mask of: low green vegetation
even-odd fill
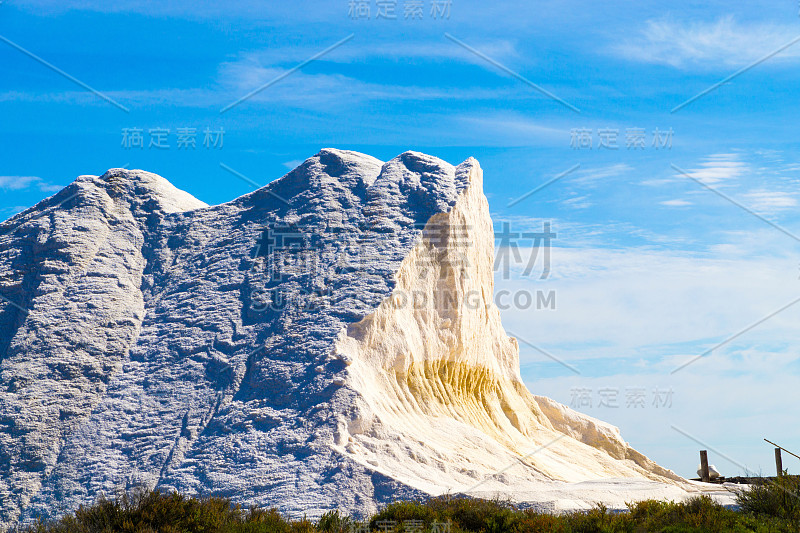
[[[649,500],[628,505],[628,512],[613,512],[600,505],[589,511],[555,515],[519,509],[507,502],[457,497],[442,497],[423,502],[402,501],[391,504],[365,522],[357,521],[333,511],[316,520],[290,520],[273,509],[246,509],[220,498],[200,499],[154,491],[137,491],[111,499],[103,499],[53,523],[42,522],[21,531],[25,533],[179,533],[345,533],[376,532],[418,533],[584,532],[800,532],[800,477],[784,476],[772,481],[764,481],[738,496],[739,511],[728,509],[703,496],[679,503]]]
[[[748,491],[740,493],[737,499],[738,504],[742,513],[758,516],[764,515],[783,520],[792,521],[796,524],[800,524],[800,475],[789,475],[785,474],[776,478],[762,480],[751,487]],[[794,530],[800,531],[800,528]]]

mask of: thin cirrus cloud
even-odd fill
[[[153,17],[183,17],[191,19],[215,19],[232,16],[254,20],[264,20],[296,14],[297,6],[292,4],[273,3],[268,11],[263,3],[256,0],[237,0],[222,3],[205,0],[194,2],[144,2],[136,0],[119,0],[112,2],[97,0],[81,0],[70,2],[64,2],[56,0],[15,0],[15,7],[34,13],[39,16],[56,16],[70,11],[104,13],[135,13]],[[347,13],[347,4],[343,3],[339,9],[333,4],[321,3],[314,8],[305,10],[307,15],[319,20],[328,19],[338,13]]]
[[[20,205],[13,205],[15,206],[4,207],[0,207],[0,223],[26,210],[30,206]]]
[[[693,205],[692,202],[686,200],[680,199],[673,199],[660,202],[661,205],[672,207],[683,207]]]
[[[341,104],[344,97],[351,102],[380,99],[395,100],[495,100],[529,96],[527,88],[518,84],[495,88],[396,84],[375,82],[335,72],[323,73],[310,73],[298,71],[253,96],[250,100],[286,103],[317,108]],[[103,94],[131,105],[169,104],[184,107],[209,107],[226,105],[235,98],[285,76],[291,69],[325,48],[321,44],[277,48],[247,52],[233,60],[220,63],[217,68],[216,80],[209,88],[169,87],[144,90],[128,89],[105,90]],[[392,42],[359,44],[354,40],[337,48],[318,60],[330,64],[369,63],[377,61],[399,62],[412,61],[435,65],[443,61],[477,65],[489,69],[494,68],[485,61],[451,42],[443,39],[427,42]],[[44,102],[102,106],[106,104],[94,96],[83,91],[37,92],[15,90],[0,93],[0,102]],[[512,42],[504,40],[477,42],[475,48],[501,62],[513,61],[520,56]]]
[[[502,140],[509,146],[529,146],[532,139],[540,143],[559,145],[569,141],[569,127],[559,124],[503,112],[496,112],[492,114],[484,114],[476,115],[462,114],[452,117],[455,123],[468,130],[480,131],[482,135]]]
[[[736,154],[722,153],[708,156],[704,162],[700,164],[698,168],[690,169],[685,174],[708,185],[716,185],[728,181],[734,180],[743,176],[748,172],[749,167],[745,162],[741,161]],[[684,178],[680,173],[675,177]]]
[[[301,97],[312,91],[315,99],[333,92],[349,96],[396,97],[404,99],[448,99],[452,98],[487,99],[506,98],[523,92],[521,88],[491,90],[463,88],[427,86],[401,85],[371,82],[365,79],[337,73],[315,73],[296,72],[275,87],[268,87],[269,93],[281,92]],[[332,64],[371,64],[377,62],[427,64],[434,67],[441,62],[472,64],[488,69],[496,69],[482,58],[449,41],[437,39],[431,41],[407,42],[358,43],[354,40],[332,50],[317,61]],[[223,87],[251,90],[277,79],[302,62],[320,52],[321,46],[304,45],[290,48],[274,48],[247,52],[232,60],[219,65],[218,84]],[[514,63],[521,57],[512,42],[505,40],[475,42],[475,49],[497,61]]]
[[[800,35],[800,28],[784,24],[764,23],[742,23],[730,16],[711,21],[679,22],[671,19],[649,20],[638,36],[611,48],[612,53],[630,60],[656,64],[661,64],[683,69],[724,67],[728,68],[745,66],[773,52]],[[800,56],[800,44],[790,47],[776,55],[771,61],[790,60],[796,61]]]
[[[387,62],[419,62],[433,65],[442,61],[478,65],[484,68],[493,69],[485,60],[451,42],[437,40],[426,42],[395,42],[371,43],[367,46],[352,42],[346,43],[317,60],[331,64]],[[289,49],[277,48],[248,52],[233,60],[220,64],[218,83],[223,86],[252,89],[274,80],[320,51],[320,47],[301,46]],[[306,86],[328,90],[334,88],[348,91],[393,94],[399,92],[409,98],[449,97],[454,91],[454,87],[404,86],[369,82],[362,79],[335,73],[325,74],[308,74],[298,71],[290,79],[282,80],[281,85],[288,88],[292,83],[299,88]],[[504,63],[520,57],[513,43],[504,40],[476,43],[475,48],[494,59]],[[483,97],[490,98],[504,96],[495,92],[486,91]],[[468,90],[467,98],[482,97]]]
[[[569,208],[574,209],[585,209],[593,206],[594,205],[589,196],[583,195],[581,196],[574,196],[570,198],[563,201],[562,205]]]
[[[532,339],[536,338],[570,360],[640,354],[654,362],[671,355],[677,343],[686,343],[677,354],[684,356],[686,350],[695,355],[726,339],[755,321],[768,315],[787,302],[787,284],[797,279],[796,261],[788,250],[770,250],[769,254],[754,254],[734,240],[734,247],[713,257],[707,253],[682,250],[658,250],[648,247],[607,248],[594,246],[572,248],[556,247],[551,248],[550,277],[545,282],[539,279],[542,262],[536,263],[535,275],[525,277],[518,274],[532,250],[519,247],[522,264],[512,264],[512,278],[506,279],[496,273],[496,291],[553,290],[557,293],[556,310],[513,308],[502,310],[503,321],[509,331],[529,331]],[[777,315],[736,343],[746,345],[774,342],[792,342],[796,337],[793,325],[800,314],[799,307]],[[776,238],[764,230],[756,229],[749,232],[749,237],[763,239],[772,244]],[[572,348],[575,343],[594,346],[594,349]],[[728,353],[734,346],[729,346],[721,353]]]
[[[59,185],[53,184],[37,176],[0,176],[0,189],[12,191],[22,191],[31,189],[35,189],[42,192],[56,192],[64,188]]]
[[[307,108],[331,110],[344,105],[354,105],[369,100],[413,101],[424,100],[488,100],[507,99],[525,96],[524,87],[492,88],[456,88],[425,86],[375,84],[337,74],[308,74],[297,72],[249,98],[248,102],[289,104]],[[230,73],[220,79],[220,86],[213,88],[169,88],[146,90],[127,90],[105,91],[104,94],[131,107],[150,105],[169,105],[186,108],[222,107],[253,90],[275,79],[286,71],[282,69],[267,69],[255,67]],[[0,94],[0,102],[36,102],[101,107],[109,104],[86,91],[38,92],[8,91]]]
[[[472,63],[492,68],[486,60],[438,35],[426,41],[409,41],[359,42],[358,36],[324,55],[320,60],[331,63],[399,62],[405,62],[410,60],[439,61],[457,61],[463,63]],[[283,66],[289,68],[317,54],[330,43],[319,42],[315,45],[304,45],[288,47],[277,47],[243,53],[234,63],[256,64],[265,68]],[[523,59],[514,43],[508,40],[497,39],[477,41],[469,44],[475,49],[497,61],[508,62]],[[526,56],[526,61],[531,59]]]
[[[748,208],[761,213],[778,213],[798,206],[797,194],[786,190],[796,185],[794,181],[783,174],[791,171],[792,165],[784,165],[782,169],[770,169],[758,166],[756,161],[743,161],[740,154],[721,153],[708,156],[698,167],[687,170],[685,176],[682,172],[675,175],[675,179],[686,179],[687,176],[715,188],[729,187],[740,191],[734,194]],[[662,205],[677,207],[692,205],[688,201],[680,199],[661,201]]]
[[[748,201],[748,205],[757,211],[765,211],[769,212],[783,210],[797,206],[796,194],[790,192],[763,190],[750,191],[743,197]]]
[[[624,176],[634,169],[626,163],[617,163],[610,165],[594,168],[579,170],[576,174],[570,181],[571,184],[581,186],[588,187],[605,186],[610,180],[620,178]]]
[[[795,342],[800,306],[786,309],[673,375],[671,370],[726,340],[787,303],[787,287],[796,282],[796,261],[770,228],[727,235],[732,245],[714,254],[689,252],[676,247],[657,251],[650,247],[610,249],[588,245],[575,248],[552,247],[551,276],[544,282],[536,276],[504,278],[496,274],[496,295],[501,291],[555,291],[556,309],[516,308],[501,309],[504,327],[582,371],[575,376],[522,342],[520,349],[521,374],[532,390],[570,405],[572,387],[589,388],[596,395],[599,388],[611,387],[620,389],[622,409],[589,409],[587,413],[618,425],[630,442],[643,442],[679,419],[685,427],[708,427],[708,420],[725,419],[724,425],[753,432],[752,418],[765,419],[763,413],[776,413],[756,429],[781,426],[780,402],[797,401],[796,392],[786,401],[768,393],[778,380],[783,386],[797,379],[797,354],[786,348]],[[651,404],[640,411],[625,409],[626,387],[667,388],[675,389],[674,405],[665,410],[655,410]],[[662,439],[647,446],[648,453],[677,470],[683,459],[672,451],[677,443]],[[744,387],[769,399],[771,410],[751,401],[735,401],[730,392]],[[758,465],[758,453],[740,458]],[[720,443],[732,444],[742,437],[738,434]],[[739,473],[734,467],[729,467],[728,475]],[[531,253],[521,249],[523,260]],[[695,464],[684,469],[691,474]]]
[[[460,88],[416,85],[405,85],[374,83],[340,74],[307,74],[303,72],[295,72],[274,85],[267,86],[248,100],[256,102],[278,102],[330,109],[367,100],[413,101],[418,100],[487,100],[508,99],[529,96],[524,85],[499,88],[465,87]],[[243,94],[268,84],[287,72],[283,68],[265,67],[252,63],[233,63],[224,65],[219,81],[223,91],[207,95],[217,101],[221,93],[227,93],[230,97]]]

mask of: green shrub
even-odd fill
[[[759,483],[752,485],[749,489],[741,491],[737,497],[737,502],[742,512],[800,522],[800,476],[794,475],[785,475],[772,479],[762,479]]]
[[[388,527],[392,525],[396,526],[397,531],[404,531],[408,529],[414,529],[408,525],[414,523],[424,524],[423,528],[426,529],[430,527],[431,523],[437,520],[437,516],[434,510],[422,503],[414,501],[399,501],[388,505],[371,519],[369,523],[370,530],[381,530],[381,527]]]
[[[349,517],[341,516],[338,510],[325,513],[319,520],[317,524],[317,530],[322,532],[331,533],[349,533],[354,523]]]
[[[527,533],[550,532],[568,532],[573,531],[567,523],[564,517],[546,513],[542,513],[526,510],[522,512],[518,526],[518,531]]]
[[[40,533],[178,533],[208,533],[229,532],[256,533],[289,533],[295,531],[315,531],[309,526],[302,530],[302,521],[290,525],[276,510],[260,510],[253,508],[246,514],[239,505],[234,505],[226,498],[191,498],[176,493],[166,494],[159,491],[137,490],[117,496],[114,500],[102,497],[92,506],[82,506],[73,514],[51,524],[40,523],[28,530]]]
[[[400,501],[388,505],[368,521],[370,531],[392,530],[398,533],[413,531],[432,532],[434,524],[450,523],[449,533],[473,533],[598,532],[602,533],[675,532],[800,532],[800,503],[797,498],[800,481],[797,477],[785,476],[773,482],[766,481],[739,495],[740,511],[728,509],[703,496],[677,503],[651,500],[629,504],[627,512],[613,512],[600,504],[587,511],[555,515],[517,508],[509,502],[462,497],[437,497],[424,502]],[[246,510],[224,498],[193,498],[174,493],[138,490],[112,499],[101,498],[93,505],[80,507],[75,513],[52,523],[39,523],[25,529],[24,533],[350,533],[358,523],[336,511],[327,512],[315,523],[308,520],[288,520],[275,509],[250,508]]]
[[[699,496],[680,503],[656,501],[639,502],[629,505],[629,516],[631,521],[638,526],[646,528],[665,528],[670,531],[733,531],[740,518],[740,514],[715,502],[709,496]]]
[[[430,499],[425,505],[434,511],[437,521],[442,522],[452,521],[454,530],[494,533],[500,531],[513,531],[517,528],[523,514],[508,502],[475,498],[446,496]]]

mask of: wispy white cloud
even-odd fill
[[[40,178],[33,176],[0,176],[0,188],[14,191],[27,189],[34,183],[41,180]]]
[[[687,171],[688,175],[708,185],[713,185],[734,180],[743,176],[748,172],[749,168],[747,164],[739,159],[737,154],[722,153],[708,156],[704,162],[700,164],[699,168],[691,169]],[[679,174],[675,177],[679,179],[685,179],[685,175]]]
[[[546,122],[504,112],[492,114],[470,115],[466,114],[453,117],[455,121],[471,129],[477,128],[485,134],[506,139],[509,145],[518,145],[529,146],[531,138],[541,142],[551,142],[557,144],[563,139],[569,139],[569,128],[550,124]]]
[[[577,376],[523,344],[521,350],[522,375],[532,392],[545,395],[570,405],[573,388],[589,389],[594,397],[593,407],[577,406],[580,410],[621,427],[624,439],[659,463],[686,476],[695,469],[696,444],[672,432],[671,425],[677,425],[703,438],[756,471],[763,465],[772,468],[769,455],[763,458],[753,446],[735,447],[752,434],[771,430],[790,440],[800,436],[799,430],[779,431],[786,406],[800,399],[797,393],[788,392],[788,399],[777,399],[775,388],[793,390],[790,384],[798,378],[795,325],[800,316],[800,303],[778,314],[674,375],[670,371],[779,309],[793,298],[791,287],[799,287],[796,258],[782,236],[768,228],[718,234],[722,242],[691,252],[673,244],[670,249],[645,247],[605,248],[597,244],[607,240],[600,234],[594,243],[583,241],[573,248],[561,247],[562,227],[558,223],[559,245],[551,248],[551,274],[547,280],[539,280],[540,268],[531,277],[513,276],[507,280],[496,274],[496,291],[556,291],[556,309],[501,309],[504,327],[581,370]],[[598,407],[599,389],[619,390],[619,408]],[[668,408],[656,408],[652,403],[655,388],[674,390],[673,404]],[[626,393],[631,388],[645,388],[646,404],[640,408],[626,406]],[[739,466],[717,463],[727,476],[741,473]],[[528,250],[521,250],[523,259],[528,257]],[[746,390],[746,395],[732,392]]]
[[[783,210],[794,207],[798,205],[796,194],[787,192],[765,190],[761,189],[752,191],[744,195],[748,202],[749,206],[757,211],[765,211],[770,212]]]
[[[546,218],[531,216],[492,212],[495,233],[502,232],[503,223],[509,223],[512,231],[527,232],[543,232],[543,223],[550,223],[553,231],[557,232],[558,238],[556,245],[574,248],[586,248],[594,246],[603,246],[607,248],[613,248],[623,241],[628,242],[633,238],[642,245],[658,249],[667,248],[677,248],[698,244],[694,239],[688,240],[685,236],[668,234],[661,231],[639,227],[627,222],[605,220],[593,221],[579,221],[576,217]]]
[[[325,55],[320,61],[332,63],[403,62],[423,60],[430,61],[453,61],[476,64],[492,68],[485,60],[443,38],[439,40],[419,41],[400,40],[389,42],[372,42],[367,46],[359,44],[357,40],[346,43]],[[229,64],[238,63],[256,65],[267,68],[285,67],[290,68],[316,54],[326,46],[295,45],[290,47],[272,48],[246,52]],[[500,62],[513,62],[523,59],[528,60],[527,56],[523,58],[512,41],[502,39],[477,40],[470,45],[482,53]]]
[[[614,53],[628,59],[650,63],[663,64],[681,68],[701,67],[705,69],[722,67],[727,68],[744,66],[778,49],[800,35],[800,29],[795,25],[767,23],[742,23],[729,16],[713,21],[696,21],[684,22],[671,19],[649,20],[638,36],[612,48]],[[800,56],[800,42],[775,56],[771,61],[776,62],[789,60],[796,61]]]
[[[787,408],[800,400],[800,392],[794,384],[798,377],[791,359],[784,354],[760,350],[743,350],[735,355],[710,355],[683,371],[671,376],[669,370],[658,367],[639,368],[632,362],[630,369],[599,377],[588,375],[550,378],[537,375],[533,369],[522,377],[534,393],[548,396],[567,405],[574,404],[578,410],[618,426],[624,439],[637,449],[661,465],[687,477],[695,477],[698,444],[672,430],[674,425],[707,442],[737,463],[731,463],[711,451],[712,461],[725,476],[745,475],[744,466],[752,472],[774,473],[774,461],[770,448],[755,443],[763,435],[780,442],[796,442],[800,436],[800,430],[794,425],[785,423]],[[599,404],[599,390],[618,391],[617,408]],[[587,389],[593,401],[591,406],[579,407],[576,396],[577,389]],[[630,396],[636,389],[643,390],[644,405],[634,406],[628,403]],[[654,404],[657,389],[661,392],[662,402]],[[601,362],[617,369],[614,359]],[[663,401],[667,391],[671,391],[667,406]],[[738,371],[734,374],[728,371],[733,367]]]
[[[336,73],[326,74],[297,71],[247,99],[248,104],[281,104],[321,110],[338,110],[345,106],[356,106],[370,100],[403,101],[445,101],[462,100],[494,102],[500,100],[531,98],[531,90],[523,84],[511,84],[501,87],[435,86],[376,83]],[[131,107],[157,105],[203,108],[223,107],[287,73],[290,67],[267,67],[256,64],[240,63],[226,63],[220,67],[216,83],[204,88],[159,88],[144,90],[103,90],[104,94]],[[42,92],[38,91],[5,91],[0,94],[0,102],[41,102],[87,106],[101,106],[108,104],[87,91]],[[506,126],[520,130],[531,128],[522,122]]]
[[[639,181],[638,184],[642,185],[647,186],[657,187],[670,184],[670,185],[674,183],[675,179],[673,178],[650,178],[644,179]]]
[[[507,86],[494,88],[442,85],[418,85],[377,82],[336,73],[309,73],[297,71],[255,96],[253,100],[311,100],[328,104],[334,100],[339,106],[344,102],[356,102],[367,99],[414,100],[450,100],[454,99],[485,100],[494,100],[512,97],[530,97],[532,91],[523,84],[514,83]],[[250,53],[234,61],[220,64],[217,80],[219,87],[235,94],[244,94],[268,83],[287,73],[297,63],[286,60],[286,54],[282,50],[278,52]],[[418,44],[405,49],[401,42],[373,47],[362,47],[347,51],[346,45],[325,56],[324,60],[334,62],[358,61],[378,58],[391,61],[404,59],[441,60],[475,63],[482,60],[460,48],[436,44]],[[487,49],[507,50],[507,55],[515,54],[512,47],[501,44]],[[297,62],[307,58],[298,56]]]
[[[659,204],[672,207],[683,207],[692,205],[692,202],[686,200],[680,199],[674,199],[670,200],[662,201]]]
[[[587,187],[593,187],[604,184],[609,180],[623,176],[633,169],[630,165],[623,163],[614,164],[600,167],[586,168],[577,171],[574,177],[567,178],[571,184]]]
[[[306,74],[297,72],[246,100],[250,104],[284,104],[319,110],[329,110],[340,109],[344,106],[355,106],[370,100],[405,101],[427,101],[477,100],[494,101],[500,99],[528,97],[524,87],[489,88],[471,87],[454,88],[405,85],[386,85],[368,82],[338,74]],[[249,71],[245,69],[233,76],[223,78],[219,86],[206,89],[165,88],[148,90],[104,90],[104,94],[131,107],[155,105],[165,105],[192,108],[219,108],[232,103],[246,94],[285,73],[285,69],[264,69],[255,67]],[[104,101],[85,91],[45,92],[23,91],[7,91],[0,94],[0,102],[41,102],[87,106],[100,106],[107,105]]]
[[[139,0],[119,0],[112,2],[100,0],[78,0],[70,2],[61,2],[57,0],[15,0],[14,5],[40,16],[57,16],[69,11],[85,11],[101,13],[136,13],[151,17],[180,17],[190,19],[220,19],[234,16],[259,21],[297,16],[298,7],[292,3],[272,3],[267,10],[263,3],[256,0],[234,0],[224,3],[205,0],[194,2],[143,2]],[[347,3],[340,4],[319,2],[311,9],[305,9],[303,14],[309,20],[329,20],[336,15],[347,16]]]
[[[594,205],[589,196],[584,195],[580,196],[575,196],[570,198],[563,201],[563,206],[573,209],[585,209],[590,207]]]
[[[366,76],[355,77],[339,73],[314,73],[298,70],[250,98],[250,102],[290,104],[322,109],[338,108],[344,105],[356,105],[366,100],[495,100],[530,96],[530,89],[523,84],[513,83],[505,87],[488,88],[447,85],[429,85],[388,83],[368,80]],[[227,105],[244,95],[286,74],[299,64],[320,51],[324,46],[294,45],[247,52],[218,65],[215,82],[205,87],[166,87],[143,90],[119,89],[103,89],[104,94],[129,106],[160,104],[184,107],[211,107]],[[374,62],[441,61],[478,64],[490,68],[494,68],[483,60],[443,38],[440,42],[389,42],[359,46],[346,43],[320,58],[317,62],[338,63]],[[108,105],[87,91],[42,92],[13,90],[0,93],[0,102],[38,102],[71,103],[82,105]],[[511,61],[521,57],[510,41],[497,40],[476,43],[475,47],[501,61]]]
[[[571,248],[555,247],[551,248],[551,274],[545,282],[535,276],[496,280],[497,288],[511,290],[553,290],[557,292],[558,305],[555,311],[512,309],[504,312],[503,319],[510,331],[527,331],[548,347],[558,348],[568,359],[654,355],[659,358],[672,354],[687,359],[785,304],[791,295],[787,293],[787,284],[797,284],[797,261],[788,250],[781,255],[764,256],[778,237],[765,230],[750,233],[762,243],[754,244],[743,236],[731,235],[731,247],[714,249],[714,253],[658,250],[643,247],[612,249],[593,247]],[[791,341],[795,338],[795,321],[800,314],[800,303],[797,309],[775,317],[741,340],[746,342]],[[577,344],[600,346],[590,350],[564,348]],[[686,346],[676,349],[671,345],[691,343],[689,355]],[[561,237],[562,230],[558,226],[559,242],[569,242]]]
[[[37,176],[0,176],[0,189],[15,191],[21,191],[29,189],[35,189],[42,192],[57,192],[64,187],[49,182]]]
[[[289,95],[297,99],[310,95],[317,100],[333,94],[341,101],[345,94],[347,100],[363,98],[426,99],[459,98],[460,92],[469,98],[495,98],[501,95],[495,90],[461,88],[394,84],[369,81],[363,77],[356,78],[340,74],[309,73],[297,71],[259,96],[285,98]],[[444,61],[477,64],[483,67],[494,68],[484,60],[464,49],[446,40],[441,41],[415,42],[401,41],[372,43],[368,46],[359,46],[349,42],[333,50],[317,61],[327,63],[358,63],[437,62]],[[285,74],[297,65],[320,51],[320,47],[304,45],[289,47],[279,47],[243,53],[233,60],[224,62],[218,68],[218,85],[239,92],[249,92]],[[513,44],[505,39],[475,43],[475,48],[501,62],[511,61],[520,57]],[[522,87],[514,87],[515,91],[522,92]]]
[[[16,205],[14,206],[0,207],[0,222],[4,221],[25,210],[30,206]]]
[[[797,188],[798,180],[790,176],[794,171],[791,164],[784,164],[781,152],[773,150],[767,151],[754,151],[748,158],[745,154],[729,153],[721,153],[708,156],[698,167],[687,170],[686,174],[706,184],[717,188],[726,187],[737,192],[732,193],[737,200],[749,209],[766,214],[780,214],[798,206]],[[660,202],[662,205],[675,206],[689,205],[688,200],[668,200]],[[675,173],[674,179],[685,180],[686,176],[682,173]],[[699,189],[688,194],[703,193]]]
[[[293,170],[299,166],[303,163],[303,160],[291,160],[283,163],[282,162],[283,166],[290,170]]]

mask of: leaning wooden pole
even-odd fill
[[[709,466],[708,465],[707,450],[700,450],[701,472],[701,480],[706,483],[710,482]]]
[[[781,448],[776,446],[775,451],[775,460],[776,464],[777,476],[781,476],[783,474],[782,461],[781,452]]]
[[[800,459],[800,456],[788,450],[765,438],[764,439],[762,439],[776,447],[777,447],[799,459]]]

